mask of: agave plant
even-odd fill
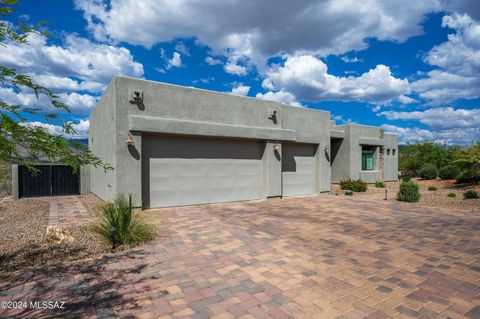
[[[112,202],[108,202],[100,206],[96,213],[95,221],[90,225],[90,229],[106,239],[111,243],[113,248],[123,245],[134,246],[154,238],[156,231],[156,227],[148,223],[137,213],[133,211],[132,197],[129,193],[128,197],[121,195],[117,196]]]

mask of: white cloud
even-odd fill
[[[143,0],[140,8],[138,1],[130,0],[76,0],[76,8],[83,10],[89,29],[97,40],[123,41],[149,48],[156,43],[167,42],[179,37],[194,37],[201,43],[208,45],[215,54],[243,56],[251,60],[257,66],[264,66],[267,58],[282,52],[292,55],[303,54],[317,54],[323,56],[330,54],[340,54],[353,50],[360,50],[367,47],[366,38],[372,37],[381,40],[403,41],[412,36],[422,33],[422,23],[426,14],[443,9],[438,0],[415,1],[407,6],[401,1],[366,0],[366,1],[346,0],[306,1],[293,4],[288,0],[250,1],[239,0],[221,1],[207,0],[203,1],[189,0],[178,1],[158,0]]]
[[[300,100],[314,102],[333,100],[346,101],[360,101],[378,104],[387,104],[405,94],[410,94],[410,89],[408,80],[395,78],[388,67],[384,65],[378,65],[373,69],[357,77],[339,77],[329,74],[327,66],[324,62],[314,56],[306,55],[288,56],[283,66],[274,65],[266,73],[266,77],[262,84],[263,87],[269,90],[274,90],[288,92],[292,94]]]
[[[352,57],[352,58],[347,56],[343,56],[342,58],[341,56],[341,60],[345,62],[346,63],[356,63],[363,62],[362,60],[356,57]]]
[[[0,96],[2,97],[2,101],[12,105],[20,105],[26,107],[37,107],[49,111],[59,111],[51,105],[49,100],[43,95],[36,96],[33,92],[17,92],[12,88],[0,87]],[[98,97],[87,94],[81,94],[74,92],[69,93],[58,93],[59,100],[67,105],[72,112],[80,114],[88,114],[97,103]]]
[[[432,105],[441,105],[461,98],[468,99],[472,99],[480,97],[480,50],[480,24],[471,19],[468,15],[453,14],[444,16],[442,22],[442,27],[448,27],[456,31],[448,36],[448,41],[434,47],[425,55],[424,62],[440,68],[427,73],[427,77],[412,83],[412,88],[417,92],[421,98],[425,99]]]
[[[58,76],[52,75],[43,74],[39,75],[34,75],[35,81],[38,84],[48,88],[54,92],[63,91],[80,91],[99,92],[103,90],[105,86],[105,83],[96,82],[92,81],[79,81],[68,77]]]
[[[70,93],[62,93],[59,95],[62,102],[69,106],[69,109],[73,112],[77,113],[88,114],[92,108],[96,106],[98,99],[97,97],[86,94],[81,94],[74,92]]]
[[[181,41],[175,45],[175,50],[180,53],[186,56],[190,56],[191,55],[189,50],[187,46]]]
[[[401,127],[389,124],[382,125],[386,133],[398,134],[399,138],[399,143],[403,144],[426,141],[431,141],[450,144],[463,144],[465,145],[480,140],[480,128],[455,128],[435,131],[416,127]]]
[[[208,56],[205,58],[205,62],[209,65],[211,66],[215,65],[222,64],[222,61],[220,59],[216,59],[210,56]]]
[[[19,44],[7,43],[0,51],[0,64],[9,67],[16,69],[18,73],[30,75],[36,83],[49,88],[59,96],[59,100],[67,104],[73,113],[88,114],[95,105],[100,95],[110,80],[116,75],[137,76],[143,76],[143,65],[135,61],[129,50],[124,48],[103,44],[96,44],[87,39],[70,34],[63,37],[60,44],[52,45],[48,43],[47,38],[33,34],[28,37],[29,44]],[[0,90],[2,100],[10,104],[41,108],[48,111],[57,111],[43,94],[38,97],[28,88],[20,92],[4,85]]]
[[[56,76],[57,83],[66,78],[79,78],[78,85],[98,91],[98,82],[104,86],[116,75],[143,76],[143,65],[135,61],[129,50],[125,48],[93,43],[87,39],[72,35],[64,36],[62,45],[49,45],[45,37],[31,34],[28,38],[29,44],[8,44],[0,50],[0,63],[5,66],[15,68],[19,73],[30,74],[34,76],[43,76],[44,81],[54,82]]]
[[[419,101],[410,97],[403,95],[402,95],[398,97],[398,101],[403,104],[408,104],[419,103]]]
[[[245,96],[247,96],[250,89],[250,86],[248,86],[241,84],[239,84],[235,86],[230,93],[234,95]]]
[[[405,128],[388,124],[382,125],[387,131],[401,135],[401,141],[406,142],[413,142],[426,140],[452,144],[467,144],[480,139],[480,109],[455,109],[451,107],[438,107],[420,111],[404,112],[388,111],[382,112],[378,115],[383,115],[390,120],[398,120],[417,121],[422,124],[426,125],[428,129],[413,127]]]
[[[240,76],[244,75],[247,73],[247,69],[246,67],[232,62],[228,62],[224,67],[225,72],[232,74],[233,74]]]
[[[172,58],[168,60],[167,69],[169,69],[173,67],[180,68],[178,67],[182,67],[182,65],[181,54],[177,52],[174,52]]]
[[[299,106],[297,107],[303,106],[299,103],[294,95],[288,92],[282,91],[283,90],[276,92],[272,92],[270,91],[264,94],[260,93],[257,94],[256,97],[257,98],[265,100],[275,101],[286,105],[295,106]]]
[[[65,134],[62,126],[52,124],[48,123],[44,123],[36,121],[23,123],[23,125],[35,127],[41,127],[47,130],[50,134],[59,136],[59,135],[69,139],[76,138],[84,138],[82,139],[88,138],[89,120],[81,120],[77,123],[72,124],[72,128],[75,130],[76,134]]]
[[[425,124],[435,129],[476,128],[480,129],[480,109],[455,109],[451,107],[439,107],[437,108],[433,108],[422,111],[403,112],[391,111],[385,111],[380,113],[379,115],[384,115],[390,120],[418,120],[420,123]]]
[[[336,125],[341,124],[346,124],[354,122],[350,119],[351,118],[346,119],[341,115],[335,115],[331,114],[331,119],[335,121],[337,121],[340,123],[336,123]]]

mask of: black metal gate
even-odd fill
[[[26,166],[19,166],[19,197],[33,197],[59,195],[75,195],[80,193],[80,183],[79,172],[75,173],[71,167],[62,165],[38,165],[34,167],[39,171],[35,173],[31,172]]]

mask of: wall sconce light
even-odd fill
[[[133,137],[129,134],[126,140],[125,141],[126,144],[129,145],[133,145],[134,143]]]
[[[330,152],[330,148],[327,144],[324,149],[325,154],[329,154]]]
[[[143,102],[143,92],[141,91],[130,91],[130,97],[129,102],[132,104],[138,104]]]
[[[276,143],[273,147],[274,151],[278,151],[280,148],[281,147],[277,144]]]

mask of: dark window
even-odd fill
[[[387,150],[386,154],[389,155],[390,155],[390,149],[387,149]]]
[[[373,170],[374,163],[373,160],[373,154],[374,152],[372,147],[368,147],[364,146],[362,148],[362,170]]]
[[[392,155],[395,156],[396,150],[394,149],[392,149]]]

